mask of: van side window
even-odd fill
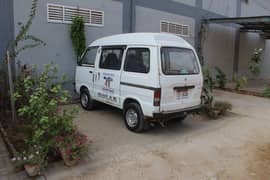
[[[150,50],[146,48],[129,48],[126,56],[126,60],[124,70],[128,72],[144,73],[148,73],[150,69]]]
[[[85,53],[83,58],[81,62],[82,65],[87,65],[94,66],[95,64],[96,57],[97,53],[98,47],[91,47],[87,49],[86,53]]]
[[[100,61],[100,63],[99,67],[103,69],[120,70],[121,68],[122,59],[123,55],[123,49],[119,48],[114,48],[110,49],[103,49]]]

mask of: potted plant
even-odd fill
[[[21,153],[17,153],[13,159],[12,157],[12,160],[17,168],[21,168],[24,167],[24,168],[29,176],[32,177],[39,175],[40,175],[41,171],[46,167],[47,163],[46,157],[47,155],[42,149],[41,147],[35,146],[31,149],[29,151],[25,151]]]
[[[90,143],[92,143],[92,141],[90,140],[88,140],[87,136],[75,130],[70,131],[72,132],[67,133],[67,132],[62,134],[61,136],[58,136],[54,138],[55,146],[59,153],[60,153],[65,165],[69,166],[73,166],[77,164],[80,160],[82,156],[87,150]]]

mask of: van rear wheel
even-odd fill
[[[87,89],[83,89],[80,94],[80,103],[83,109],[88,110],[93,110],[94,106],[94,102],[90,95],[89,91]]]
[[[130,103],[126,105],[124,109],[124,119],[126,127],[131,131],[136,132],[138,133],[143,131],[147,125],[147,122],[144,118],[144,117],[143,113],[139,104],[135,103]]]

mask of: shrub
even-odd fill
[[[270,85],[269,85],[266,87],[265,88],[263,92],[263,96],[268,97],[270,97]]]
[[[78,162],[84,153],[87,151],[89,143],[91,143],[91,141],[89,141],[86,135],[82,134],[75,130],[74,131],[66,133],[64,133],[61,135],[55,137],[54,140],[55,146],[60,153],[61,153],[62,157],[67,165],[69,165],[70,162]]]
[[[225,88],[227,83],[227,80],[226,75],[220,68],[216,67],[215,69],[217,72],[216,79],[217,87],[221,88]]]
[[[237,74],[234,74],[234,78],[233,79],[235,83],[235,90],[239,90],[242,89],[247,85],[248,81],[246,77],[241,77],[239,78]]]
[[[216,119],[217,118],[226,114],[227,112],[228,111],[232,109],[232,105],[230,103],[222,101],[213,101],[209,104],[204,105],[204,110],[209,117],[212,118]]]
[[[81,17],[78,16],[73,19],[70,32],[70,35],[74,49],[75,53],[77,57],[77,62],[85,50],[86,46],[86,41],[84,29],[84,21],[82,17]]]
[[[249,62],[249,69],[252,74],[256,76],[260,74],[260,64],[262,60],[262,56],[263,50],[262,48],[258,49],[255,49],[252,56],[251,60]]]
[[[14,95],[18,105],[17,110],[22,120],[27,122],[29,126],[27,133],[26,142],[29,146],[37,145],[41,147],[44,152],[48,152],[53,146],[53,138],[63,132],[71,132],[74,126],[73,123],[73,118],[77,111],[76,109],[71,111],[65,110],[61,110],[59,106],[62,103],[66,103],[69,96],[68,92],[62,89],[61,83],[57,83],[57,77],[54,75],[58,72],[56,66],[46,65],[43,72],[39,75],[35,76],[31,75],[27,75],[23,78],[19,79],[20,88],[17,87],[17,89]],[[19,102],[23,100],[24,103]]]
[[[212,102],[213,101],[213,97],[212,93],[215,83],[213,79],[209,70],[207,69],[203,69],[204,82],[203,86],[202,97],[202,104],[208,104]]]

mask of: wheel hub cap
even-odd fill
[[[137,126],[138,120],[138,115],[135,110],[131,109],[129,109],[126,114],[126,118],[128,126],[132,127],[133,128]]]
[[[85,94],[84,93],[81,97],[81,102],[84,107],[87,107],[88,101],[88,96]]]

